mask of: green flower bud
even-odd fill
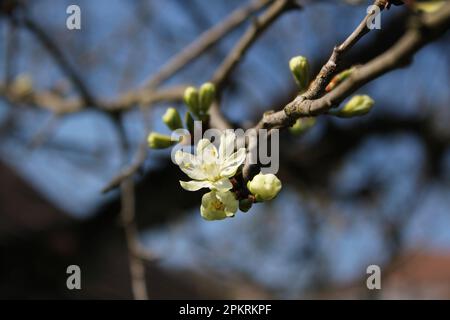
[[[254,202],[249,199],[244,199],[239,201],[239,210],[241,210],[243,212],[248,212],[251,208]]]
[[[314,126],[316,124],[316,120],[313,116],[308,118],[299,118],[293,126],[289,128],[290,132],[295,135],[300,135],[304,133]]]
[[[190,112],[186,112],[185,119],[186,128],[187,128],[191,135],[192,136],[193,136],[195,128],[195,125],[194,120]]]
[[[331,91],[341,83],[345,80],[352,74],[355,69],[356,68],[352,68],[345,70],[333,77],[333,78],[327,86],[325,90],[326,92],[330,92]]]
[[[336,112],[337,116],[346,118],[350,117],[361,116],[366,114],[370,111],[374,104],[374,100],[367,95],[356,95],[351,98],[349,102],[341,109]]]
[[[208,82],[208,83],[203,84],[200,88],[199,98],[200,100],[200,108],[201,112],[206,113],[207,113],[213,101],[214,101],[216,92],[214,84]]]
[[[304,91],[308,88],[310,80],[309,72],[309,64],[308,59],[302,56],[296,56],[298,57],[294,57],[290,60],[289,65],[291,71],[294,77],[296,82],[300,89],[300,91]]]
[[[277,196],[280,191],[282,187],[281,181],[273,174],[263,174],[259,173],[261,174],[256,175],[252,180],[247,183],[247,186],[250,192],[255,196],[257,201],[266,201],[271,200]]]
[[[171,107],[167,109],[166,113],[163,115],[162,119],[169,129],[173,130],[177,130],[178,129],[183,128],[182,120],[181,119],[180,115],[177,110],[177,109]]]
[[[185,90],[184,95],[184,101],[187,106],[192,113],[196,115],[200,114],[200,105],[199,94],[197,89],[193,87],[189,87]]]
[[[154,132],[152,132],[148,137],[148,143],[150,148],[155,149],[164,149],[170,147],[178,142],[176,141],[172,141],[170,136],[161,134]]]

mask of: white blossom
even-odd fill
[[[224,219],[228,217],[233,217],[237,211],[239,203],[236,199],[233,193],[229,191],[223,192],[214,190],[202,196],[201,213],[202,217],[207,220],[220,220]]]
[[[175,161],[182,171],[190,177],[193,181],[180,181],[181,186],[188,191],[196,191],[202,188],[207,188],[223,192],[230,190],[233,186],[229,179],[234,176],[239,168],[245,160],[246,154],[245,148],[240,148],[235,153],[234,149],[237,135],[230,131],[225,131],[221,136],[219,150],[207,139],[203,139],[198,142],[195,155],[180,150],[175,153]]]

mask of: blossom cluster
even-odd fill
[[[197,145],[195,154],[178,150],[175,155],[175,161],[182,171],[193,180],[189,181],[180,181],[181,186],[188,191],[195,191],[206,188],[211,191],[203,195],[200,211],[203,218],[207,220],[220,220],[234,216],[239,208],[243,211],[248,211],[252,203],[271,200],[281,191],[281,182],[274,174],[257,174],[246,186],[242,184],[242,176],[240,170],[246,159],[246,148],[240,148],[235,152],[236,136],[234,132],[227,130],[220,136],[220,144],[218,150],[212,142],[207,139],[200,140]]]
[[[196,144],[194,154],[180,150],[175,152],[174,161],[191,180],[187,181],[180,181],[181,187],[188,191],[197,191],[203,189],[210,190],[203,195],[200,208],[201,216],[207,220],[220,220],[234,216],[239,209],[244,212],[248,212],[254,203],[272,200],[277,196],[282,187],[281,181],[273,174],[259,173],[250,180],[241,173],[247,157],[252,160],[245,147],[238,145],[236,135],[233,130],[224,130],[217,141],[212,142],[208,139],[202,139]],[[188,87],[184,94],[184,101],[187,107],[186,115],[183,122],[176,108],[168,108],[162,119],[170,130],[186,129],[192,136],[194,132],[194,121],[209,123],[210,118],[209,111],[216,98],[216,89],[213,83],[206,83],[198,88]],[[368,113],[374,105],[374,101],[367,95],[355,95],[341,109],[329,109],[328,114],[343,118],[362,116]],[[292,58],[289,62],[289,67],[299,90],[300,95],[307,94],[310,84],[310,67],[307,58],[300,56]],[[180,142],[191,144],[193,139],[186,139],[175,140],[170,136],[153,132],[148,137],[149,147],[156,149],[168,148]],[[302,135],[315,125],[316,121],[315,117],[298,118],[290,128],[291,134]],[[329,92],[336,89],[355,72],[356,66],[337,74],[327,85],[324,91]]]

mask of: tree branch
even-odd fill
[[[364,85],[369,82],[388,72],[401,67],[410,62],[416,52],[430,42],[443,35],[450,28],[450,2],[441,8],[437,13],[415,18],[410,27],[403,37],[391,48],[384,53],[362,66],[356,68],[349,78],[336,88],[322,97],[314,100],[310,100],[303,95],[298,96],[281,111],[274,113],[266,114],[258,125],[261,128],[282,128],[293,124],[294,121],[300,117],[315,116],[325,113],[330,109],[338,105],[351,94]]]
[[[30,31],[47,50],[57,63],[60,67],[63,72],[67,75],[75,87],[81,95],[83,99],[85,104],[93,106],[95,103],[94,97],[89,90],[81,78],[65,56],[61,49],[59,48],[54,40],[36,23],[27,15],[25,15],[23,21],[24,26]]]
[[[199,56],[243,23],[252,15],[266,6],[274,0],[253,0],[245,6],[234,11],[224,20],[202,34],[202,35],[167,62],[156,74],[151,77],[144,86],[144,88],[154,88],[161,84],[186,66],[190,62]]]
[[[285,106],[282,111],[265,113],[263,117],[255,128],[260,129],[286,128],[293,125],[296,120],[301,117],[307,117],[320,115],[325,113],[332,108],[337,106],[351,94],[367,83],[392,70],[401,67],[410,62],[415,53],[428,43],[443,35],[450,28],[450,3],[446,3],[437,13],[421,16],[417,16],[412,22],[408,30],[396,44],[384,53],[370,61],[364,65],[356,68],[349,78],[332,91],[321,97],[316,99],[308,99],[308,91],[306,94],[297,96],[294,100]],[[243,170],[245,178],[249,179],[255,170],[249,163],[246,163]],[[319,88],[327,84],[320,81]],[[359,39],[355,36],[351,36],[352,39]],[[251,149],[256,148],[253,145]]]
[[[219,88],[233,70],[247,50],[256,40],[258,36],[264,32],[270,25],[278,17],[286,10],[292,8],[293,4],[292,0],[277,0],[259,17],[253,23],[247,30],[235,46],[227,56],[224,61],[215,73],[212,80]],[[121,181],[131,176],[140,168],[146,157],[147,142],[145,139],[141,144],[137,152],[135,161],[129,166],[125,168],[102,189],[103,194],[108,192],[119,186]],[[216,128],[223,129],[230,128],[231,126],[221,113],[216,101],[210,109],[211,126]],[[178,62],[189,56],[182,53],[176,57],[172,67],[170,67],[170,62],[166,70],[174,69]],[[169,74],[164,71],[162,76],[158,75],[151,82],[153,86],[157,84]],[[242,15],[246,11],[242,9],[231,15],[230,20],[233,20],[232,17]],[[203,44],[201,37],[198,41]],[[191,46],[195,46],[195,42]]]
[[[348,51],[363,37],[371,31],[367,26],[370,19],[372,19],[376,12],[369,12],[364,18],[353,32],[339,45],[334,48],[332,54],[326,64],[325,63],[315,79],[308,89],[304,96],[309,99],[314,99],[323,94],[327,85],[336,73],[340,61],[343,55]],[[378,7],[381,11],[385,8],[386,2],[385,0],[376,0],[373,5]]]
[[[294,6],[294,1],[290,0],[276,0],[263,14],[254,20],[252,24],[247,30],[216,71],[213,76],[211,82],[213,82],[219,90],[237,65],[245,53],[256,40],[260,34],[261,34],[284,12]]]
[[[49,91],[35,93],[26,99],[22,97],[15,97],[8,93],[5,87],[0,84],[0,94],[5,95],[14,102],[22,102],[45,108],[59,115],[81,111],[87,104],[94,105],[99,109],[106,112],[120,112],[125,111],[137,105],[150,105],[162,101],[181,101],[186,86],[177,86],[170,88],[156,90],[156,87],[179,71],[185,66],[247,20],[253,14],[268,5],[272,0],[254,0],[245,6],[234,11],[224,20],[212,28],[208,30],[174,57],[154,75],[143,87],[124,93],[116,99],[111,101],[94,101],[86,86],[75,70],[68,61],[61,50],[39,25],[29,18],[25,17],[24,24],[30,32],[32,32],[54,58],[61,68],[69,77],[74,85],[82,95],[82,99],[68,99]]]
[[[298,6],[291,0],[276,0],[262,15],[256,18],[224,60],[221,65],[217,68],[211,80],[215,85],[219,92],[222,88],[230,75],[248,50],[257,39],[281,14],[288,10]],[[210,126],[223,130],[232,127],[230,124],[220,111],[219,103],[217,101],[210,107]]]

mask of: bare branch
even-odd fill
[[[134,298],[137,300],[147,300],[148,298],[145,275],[145,267],[140,257],[136,255],[137,250],[140,246],[138,244],[137,229],[135,224],[134,181],[130,178],[126,178],[121,184],[121,197],[122,205],[121,214],[122,222],[124,227],[126,240],[128,248],[129,264],[131,280],[131,284]]]
[[[262,33],[283,13],[288,9],[292,9],[295,5],[292,0],[277,0],[262,14],[253,21],[251,26],[246,31],[235,46],[230,52],[222,63],[217,69],[212,77],[211,82],[214,83],[219,92],[229,76],[241,60],[247,51]],[[232,127],[220,111],[220,107],[217,101],[211,106],[210,112],[211,118],[211,126],[221,129],[226,129]]]
[[[338,106],[348,96],[367,83],[390,71],[408,64],[412,59],[415,53],[428,43],[443,35],[450,28],[450,3],[446,3],[437,13],[418,17],[412,22],[410,27],[403,37],[390,49],[366,64],[356,68],[349,78],[335,89],[319,99],[313,100],[308,100],[304,96],[300,96],[286,106],[284,110],[267,116],[262,122],[261,125],[266,128],[281,127],[285,126],[300,117],[309,116],[313,116],[327,112],[330,108]]]
[[[239,62],[245,53],[256,40],[260,34],[261,34],[284,12],[288,9],[292,8],[294,4],[292,0],[276,0],[263,14],[254,20],[252,24],[247,30],[236,45],[228,55],[218,69],[217,69],[212,78],[212,82],[220,89],[223,84]]]
[[[32,92],[26,96],[18,96],[12,91],[4,85],[0,83],[0,94],[8,101],[12,103],[22,103],[42,108],[59,115],[74,113],[79,112],[85,109],[86,105],[84,100],[76,98],[67,98],[53,91]],[[131,92],[117,100],[107,101],[97,100],[96,105],[101,111],[114,113],[128,110],[136,105],[148,106],[163,101],[172,102],[170,101],[181,101],[186,85],[179,85],[173,87],[165,88],[152,91],[145,91]]]
[[[102,193],[106,193],[114,189],[120,185],[122,181],[131,177],[138,171],[146,159],[148,147],[147,139],[148,127],[145,130],[145,135],[140,143],[133,162],[128,166],[121,170],[121,172],[109,182],[107,184],[102,190]],[[144,114],[144,119],[147,119]],[[147,122],[144,120],[145,123]]]
[[[81,95],[85,103],[92,106],[96,104],[93,96],[84,82],[65,56],[54,40],[35,22],[26,14],[23,20],[24,25],[39,41],[47,50],[51,55],[60,67],[61,69],[69,78]]]
[[[343,55],[349,50],[363,37],[371,30],[366,26],[376,12],[372,12],[367,14],[357,27],[344,42],[335,47],[329,60],[325,63],[317,76],[304,95],[308,99],[314,99],[323,94],[326,86],[336,73],[340,61]],[[378,6],[382,10],[386,7],[386,0],[376,0],[373,5]]]
[[[130,176],[124,179],[120,182],[121,194],[121,208],[120,215],[125,234],[125,238],[128,250],[129,268],[130,270],[131,284],[133,295],[136,300],[147,300],[148,298],[146,283],[144,259],[145,261],[148,255],[140,257],[144,251],[139,243],[137,226],[135,219],[135,191],[133,178]],[[119,118],[115,119],[115,123],[119,136],[122,154],[123,158],[123,162],[126,162],[129,148],[125,132]]]
[[[298,118],[303,117],[316,116],[325,113],[332,108],[337,106],[351,94],[367,83],[392,70],[401,67],[410,62],[416,52],[430,42],[443,35],[450,28],[450,3],[446,3],[437,13],[425,15],[415,19],[406,33],[394,46],[387,51],[361,67],[357,67],[350,77],[332,91],[322,97],[315,99],[308,99],[308,93],[298,96],[281,110],[282,111],[265,113],[262,119],[255,128],[264,128],[268,129],[277,128],[285,128],[291,126]],[[254,171],[254,168],[247,162],[244,168],[244,175],[248,180]],[[352,36],[352,39],[358,39],[358,37]]]
[[[193,60],[209,49],[214,44],[219,41],[247,20],[250,16],[263,8],[274,0],[254,0],[245,6],[234,11],[224,20],[202,34],[202,35],[176,55],[153,76],[147,82],[144,87],[148,89],[156,87],[175,74]]]

